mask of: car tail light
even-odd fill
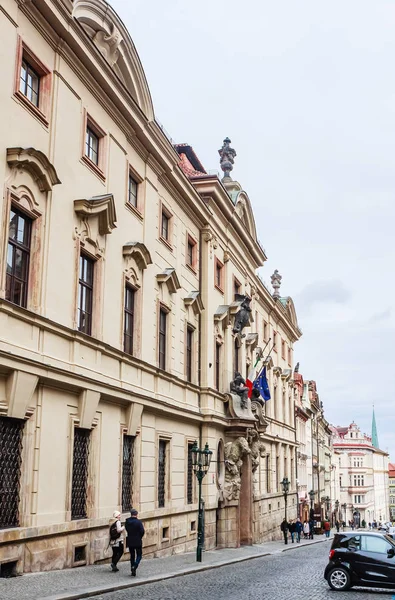
[[[335,554],[335,550],[330,550],[329,555],[329,560],[332,560]]]

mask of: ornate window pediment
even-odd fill
[[[167,268],[161,273],[157,274],[156,278],[160,285],[161,284],[166,283],[170,294],[176,293],[176,291],[182,287],[179,281],[178,277],[174,268]]]
[[[203,303],[201,299],[200,292],[196,291],[192,291],[185,299],[184,297],[184,303],[186,307],[190,306],[192,307],[195,314],[195,315],[200,314],[204,309]]]
[[[55,168],[50,162],[44,153],[33,148],[12,147],[14,148],[7,148],[7,162],[10,167],[25,170],[30,174],[42,192],[47,192],[51,190],[54,185],[61,183],[57,175]]]
[[[92,216],[98,216],[99,220],[99,234],[104,235],[111,233],[114,228],[116,228],[116,214],[114,198],[112,194],[106,194],[102,195],[96,196],[86,199],[74,200],[74,211],[78,214],[85,220]]]
[[[226,327],[229,321],[229,312],[230,306],[228,305],[219,305],[214,314],[214,322],[216,323],[220,322],[224,322],[224,326]]]
[[[123,256],[126,258],[133,258],[136,263],[137,267],[141,270],[147,269],[148,265],[152,264],[152,259],[149,251],[145,245],[141,242],[127,242],[123,247]]]
[[[246,346],[248,346],[253,350],[255,349],[258,343],[259,334],[257,333],[248,333],[246,336]]]

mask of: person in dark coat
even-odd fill
[[[300,543],[301,535],[301,534],[303,531],[303,525],[299,518],[298,518],[295,524],[295,530],[297,538],[297,543]]]
[[[287,544],[288,542],[288,533],[289,525],[285,519],[284,519],[281,524],[280,527],[284,537],[284,543]]]
[[[292,543],[294,543],[294,539],[296,531],[296,525],[294,521],[292,520],[291,520],[288,525]]]
[[[137,517],[139,512],[135,509],[131,509],[131,517],[128,518],[125,523],[125,528],[127,533],[126,544],[130,551],[131,573],[132,576],[136,576],[136,572],[142,558],[142,539],[145,533],[143,524]]]

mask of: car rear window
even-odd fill
[[[332,549],[337,549],[342,548],[350,550],[360,550],[361,546],[361,535],[356,535],[351,537],[342,535],[336,535],[332,544]]]

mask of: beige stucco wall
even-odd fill
[[[283,475],[291,479],[290,516],[296,515],[295,440],[291,358],[288,363],[288,351],[301,334],[289,309],[274,299],[255,273],[264,256],[247,225],[239,232],[241,222],[223,185],[216,180],[204,203],[178,166],[179,157],[143,105],[137,106],[90,40],[72,20],[67,32],[52,0],[45,0],[54,30],[31,4],[5,0],[0,24],[2,84],[0,91],[0,105],[4,116],[1,140],[0,180],[5,184],[0,204],[0,227],[5,243],[0,249],[0,418],[25,418],[21,481],[20,528],[0,531],[0,562],[14,559],[20,572],[73,566],[73,546],[87,544],[86,563],[106,560],[107,524],[113,510],[121,508],[122,438],[125,432],[135,436],[133,500],[146,524],[145,553],[157,556],[193,549],[196,543],[197,491],[192,505],[187,504],[187,443],[199,439],[213,450],[213,462],[202,486],[206,505],[206,548],[215,547],[217,540],[217,510],[222,495],[217,475],[217,450],[219,442],[226,443],[230,421],[223,399],[233,375],[232,314],[218,323],[213,316],[220,305],[232,305],[234,277],[242,284],[242,292],[252,297],[252,318],[248,333],[258,333],[257,347],[264,348],[263,325],[266,321],[271,338],[275,329],[279,342],[267,371],[273,399],[266,405],[267,430],[263,436],[270,459],[272,489],[266,490],[266,462],[262,458],[254,485],[253,541],[277,538],[284,506],[279,483]],[[10,202],[34,213],[36,253],[32,255],[27,309],[5,302],[5,258]],[[47,127],[14,93],[18,36],[53,74]],[[71,487],[74,426],[82,425],[91,429],[87,520],[71,521]],[[78,257],[82,248],[96,257],[93,336],[77,332]],[[32,148],[44,154],[62,182],[43,192],[29,167],[7,165],[7,148]],[[123,353],[123,308],[125,279],[133,269],[138,281],[136,349],[133,358]],[[83,218],[75,212],[74,201],[112,193],[117,221],[111,233],[100,233],[97,214]],[[102,177],[83,161],[84,122],[86,111],[106,134]],[[167,371],[158,370],[158,312],[161,301],[169,308]],[[168,440],[166,507],[157,507],[158,439]],[[140,242],[153,259],[146,268],[122,255],[127,242]],[[186,383],[185,339],[187,322],[195,328],[192,383]],[[140,216],[127,205],[128,167],[139,180]],[[160,240],[160,217],[162,204],[172,214],[171,247]],[[223,341],[220,389],[215,391],[214,350],[217,337]],[[181,287],[175,291],[156,279],[165,269],[174,268]],[[11,393],[9,382],[15,373],[25,373],[32,391],[30,398],[25,387]],[[197,241],[196,271],[186,265],[187,234]],[[223,262],[225,271],[223,294],[214,287],[215,257]],[[241,341],[240,363],[244,376],[247,363],[255,361],[256,351]],[[199,291],[205,308],[201,313],[183,302],[192,291]],[[286,343],[285,359],[281,353],[281,339]],[[138,89],[138,98],[150,92]],[[223,208],[234,213],[230,221]],[[102,89],[106,80],[112,93]],[[231,535],[226,543],[236,543]]]

